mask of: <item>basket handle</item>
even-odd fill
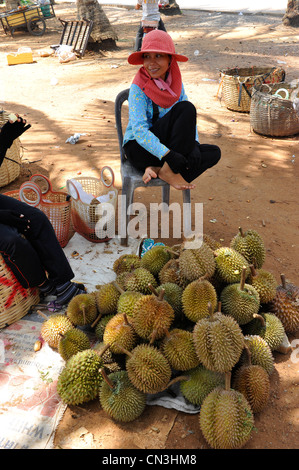
[[[101,171],[101,180],[104,185],[108,188],[114,185],[114,179],[115,181],[114,173],[111,167],[107,166],[104,166]],[[104,177],[103,176],[104,170],[108,170],[110,172],[112,181],[110,182],[112,183],[108,184],[104,181]]]
[[[34,207],[37,207],[40,203],[42,199],[42,194],[40,189],[38,185],[29,181],[22,184],[19,190],[19,196],[21,201],[26,203]],[[37,196],[37,200],[33,201],[29,199],[28,200],[24,193],[25,189],[29,189],[35,192]]]
[[[44,191],[40,188],[42,194],[44,195],[48,193],[50,191],[52,191],[52,184],[50,180],[45,176],[41,174],[35,174],[30,177],[30,181],[31,181],[37,185],[38,187],[37,180],[38,180],[42,179],[47,185],[47,189]]]
[[[77,200],[80,198],[79,193],[76,187],[72,181],[71,180],[67,180],[66,185],[67,187],[67,191],[69,195],[70,195],[72,199]]]

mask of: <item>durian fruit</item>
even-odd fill
[[[237,321],[239,325],[243,325],[251,321],[258,312],[260,307],[260,299],[257,290],[251,285],[245,283],[246,272],[246,268],[243,268],[240,283],[229,284],[221,291],[220,299],[223,313],[231,316]]]
[[[93,350],[97,352],[102,357],[104,365],[104,370],[108,373],[116,372],[122,370],[122,367],[116,359],[114,355],[111,351],[109,345],[104,344],[103,342],[98,342],[93,348]]]
[[[262,238],[257,231],[250,229],[244,232],[240,226],[239,231],[237,235],[231,240],[230,246],[243,255],[249,264],[254,264],[257,269],[261,268],[264,263],[265,259],[266,250],[265,249],[264,242]]]
[[[249,403],[253,413],[257,413],[263,410],[268,402],[270,394],[270,381],[269,376],[265,369],[258,365],[252,365],[249,350],[247,351],[248,357],[248,364],[242,366],[235,371],[232,387],[243,394]]]
[[[97,315],[97,310],[96,301],[94,293],[84,294],[80,294],[72,298],[67,307],[66,314],[71,321],[74,325],[79,326],[90,325],[95,319]]]
[[[189,283],[183,292],[182,297],[182,308],[183,312],[188,319],[195,323],[199,320],[206,317],[210,316],[208,305],[211,304],[212,311],[215,311],[217,304],[217,294],[215,289],[211,282],[205,279],[198,279]]]
[[[156,288],[157,292],[160,293],[163,289],[164,291],[164,298],[172,307],[176,316],[177,316],[181,313],[182,305],[182,298],[183,288],[178,285],[177,284],[168,282],[168,283],[161,284],[161,285]]]
[[[184,277],[181,271],[179,264],[179,260],[177,259],[170,259],[163,267],[159,273],[159,278],[160,284],[170,283],[174,283],[183,288],[185,288],[190,282],[189,280]]]
[[[141,261],[138,255],[134,254],[124,254],[114,261],[113,266],[113,271],[118,275],[125,272],[129,272],[138,267],[140,267],[140,261]]]
[[[222,244],[209,235],[207,234],[203,234],[203,240],[214,252],[217,249],[222,247]]]
[[[103,339],[104,332],[107,324],[109,321],[114,315],[115,314],[110,314],[112,315],[106,315],[100,318],[96,325],[95,326],[95,335],[97,339],[101,342]]]
[[[118,283],[114,283],[114,285],[118,287],[120,294],[117,304],[117,313],[124,313],[128,316],[131,316],[133,312],[134,306],[137,300],[141,298],[144,294],[140,292],[136,291],[126,291],[122,289],[120,289],[122,288],[116,284]]]
[[[175,318],[174,310],[168,302],[163,298],[164,294],[164,289],[158,294],[156,290],[150,284],[150,288],[153,290],[153,294],[149,295],[145,295],[135,303],[135,304],[131,320],[134,329],[139,336],[152,344],[155,340],[162,339],[165,335],[165,330],[168,330]]]
[[[249,264],[242,254],[232,248],[228,247],[222,247],[214,251],[216,267],[215,274],[219,279],[221,281],[228,284],[240,282],[243,268],[244,266],[246,269],[246,278],[248,277],[250,269],[249,268]]]
[[[284,274],[281,274],[281,285],[277,286],[275,298],[270,304],[270,309],[281,321],[287,334],[290,333],[292,334],[297,332],[299,328],[299,287],[290,282],[287,282]]]
[[[166,263],[170,260],[171,256],[170,252],[168,251],[168,247],[160,245],[156,245],[151,248],[145,252],[141,259],[140,263],[141,267],[145,268],[153,274],[154,276],[158,276],[160,271]]]
[[[204,437],[210,446],[215,449],[241,449],[248,441],[254,427],[254,418],[252,410],[249,403],[243,394],[236,390],[230,388],[230,380],[227,380],[225,387],[217,387],[208,394],[202,403],[199,415],[199,425]]]
[[[165,356],[155,347],[148,344],[138,344],[131,352],[123,350],[128,356],[126,363],[126,369],[130,380],[135,387],[145,393],[154,394],[164,390],[167,388],[170,382],[171,374],[171,368]]]
[[[128,373],[124,370],[112,373],[107,375],[102,368],[101,374],[102,373],[104,380],[100,388],[99,395],[100,404],[105,412],[115,420],[121,422],[130,422],[138,418],[144,411],[146,404],[146,394],[136,388],[128,378]]]
[[[128,273],[124,273],[124,276],[120,279],[121,275],[117,277],[116,281],[120,286],[122,288],[127,291],[135,291],[140,292],[144,294],[149,294],[152,292],[148,286],[150,284],[157,288],[158,284],[156,278],[146,268],[140,267]]]
[[[258,335],[244,335],[245,346],[249,349],[251,360],[252,365],[258,365],[264,368],[269,375],[273,374],[274,368],[274,358],[270,347],[266,341],[262,337]],[[247,363],[247,353],[244,349],[240,358],[240,365],[243,365]]]
[[[132,326],[131,322],[128,321],[126,314],[119,313],[115,315],[111,318],[107,324],[104,332],[103,339],[104,344],[109,345],[111,352],[115,354],[121,354],[122,352],[119,348],[120,346],[130,351],[130,350],[134,348],[137,342],[137,337],[134,329]]]
[[[215,388],[219,386],[224,386],[225,382],[224,375],[225,374],[213,371],[206,368],[201,364],[195,368],[187,372],[188,379],[180,382],[180,390],[185,399],[191,403],[196,406],[200,406],[207,395]]]
[[[61,338],[58,344],[58,351],[62,358],[66,361],[72,356],[78,352],[86,349],[90,349],[90,341],[87,335],[82,331],[76,328],[74,328],[69,330],[63,334],[61,332]]]
[[[98,396],[100,386],[103,379],[101,374],[99,371],[103,366],[103,360],[98,353],[90,349],[78,352],[67,361],[65,366],[59,376],[57,383],[57,392],[63,402],[69,405],[78,405],[94,399]]]
[[[263,269],[255,269],[253,265],[250,265],[250,274],[247,280],[247,282],[253,286],[258,292],[260,297],[260,304],[267,304],[275,298],[276,293],[277,283],[275,278],[273,274]]]
[[[240,358],[244,345],[244,338],[240,326],[232,317],[222,314],[220,311],[212,313],[211,303],[209,306],[210,312],[210,316],[199,320],[195,325],[193,331],[193,339],[196,352],[201,363],[208,369],[219,372],[226,372],[231,370]]]
[[[193,337],[192,332],[187,331],[183,329],[175,328],[169,331],[166,331],[166,335],[161,344],[161,350],[164,355],[173,369],[180,371],[186,371],[192,369],[198,365],[199,365],[199,360],[196,353],[193,341]]]
[[[215,271],[215,261],[214,257],[213,252],[209,246],[204,242],[202,242],[200,248],[191,248],[183,249],[180,253],[178,261],[179,261],[179,267],[181,271],[183,276],[190,281],[193,281],[199,278],[204,276],[208,278],[212,277]]]
[[[120,296],[119,289],[115,286],[113,282],[108,283],[101,286],[97,290],[95,294],[96,298],[96,302],[97,308],[100,314],[105,315],[109,315],[117,313],[117,303]]]
[[[50,347],[57,349],[59,342],[61,338],[61,334],[65,334],[68,330],[74,329],[74,326],[70,319],[64,314],[55,314],[48,317],[41,312],[39,310],[38,312],[45,320],[41,327],[41,336],[43,340],[47,342]]]
[[[272,351],[277,349],[282,344],[285,335],[285,331],[281,321],[277,316],[271,313],[265,312],[260,312],[259,314],[255,315],[254,319],[246,325],[243,330],[245,334],[250,335],[258,335],[262,337],[267,343]]]

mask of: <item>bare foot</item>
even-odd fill
[[[157,178],[160,168],[161,167],[152,167],[150,166],[146,168],[143,177],[143,181],[145,184],[149,182],[152,178]]]
[[[166,161],[159,172],[159,178],[165,181],[169,184],[174,188],[180,190],[190,189],[194,189],[195,185],[191,183],[186,182],[183,177],[179,174],[174,173],[170,168]]]

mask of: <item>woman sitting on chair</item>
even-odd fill
[[[128,58],[128,62],[133,65],[142,65],[131,84],[128,101],[129,105],[129,122],[124,137],[124,150],[127,157],[134,167],[144,172],[143,179],[144,183],[148,183],[151,179],[159,177],[176,189],[191,189],[196,186],[192,183],[197,177],[209,168],[213,167],[220,159],[221,154],[219,146],[199,143],[196,125],[196,109],[186,96],[179,67],[177,61],[187,62],[188,58],[183,55],[175,53],[175,47],[171,36],[166,32],[159,30],[155,30],[148,33],[145,37],[140,51],[132,53]]]

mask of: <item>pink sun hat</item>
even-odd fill
[[[143,54],[146,52],[158,52],[168,54],[170,55],[178,61],[183,62],[188,61],[188,57],[181,54],[177,54],[175,51],[175,46],[173,41],[170,35],[166,32],[162,30],[153,30],[146,34],[143,40],[141,50],[133,53],[128,57],[128,62],[132,65],[143,65]]]

